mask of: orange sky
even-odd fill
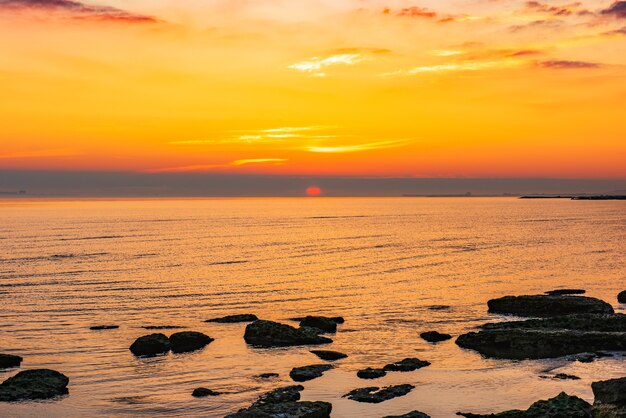
[[[123,170],[146,172],[211,172],[416,177],[550,177],[626,178],[626,1],[600,0],[578,2],[495,0],[135,0],[70,1],[66,0],[0,0],[0,169]]]

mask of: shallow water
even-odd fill
[[[262,392],[291,383],[287,373],[293,367],[322,362],[306,348],[258,349],[247,347],[242,338],[245,324],[203,323],[205,319],[236,313],[254,313],[263,318],[287,322],[290,317],[312,314],[343,315],[346,319],[329,348],[350,354],[322,377],[304,384],[303,399],[333,402],[333,417],[379,417],[418,409],[435,417],[452,417],[456,411],[489,412],[529,406],[533,401],[566,391],[592,401],[590,381],[626,375],[626,360],[616,356],[585,364],[563,360],[521,361],[488,360],[449,341],[433,345],[420,339],[419,333],[430,329],[457,335],[487,321],[502,319],[486,313],[486,300],[508,294],[538,293],[560,287],[581,287],[623,312],[616,300],[617,292],[626,289],[626,201],[521,200],[510,198],[416,198],[370,199],[311,198],[305,199],[114,200],[40,201],[2,200],[0,208],[0,352],[23,355],[22,369],[50,367],[70,376],[70,395],[55,401],[1,405],[1,416],[17,417],[152,416],[222,416],[249,404]],[[134,358],[127,349],[135,338],[152,332],[140,328],[146,325],[178,325],[207,333],[216,340],[200,352],[145,359]],[[417,387],[409,395],[376,405],[357,403],[340,397],[353,388],[409,382]],[[358,368],[381,365],[411,356],[431,361],[432,366],[409,373],[393,373],[372,382],[355,378]],[[538,378],[544,369],[581,376],[580,381],[558,381]],[[193,399],[190,391],[201,385],[227,394],[215,398]],[[119,330],[90,332],[89,325],[120,324]],[[260,381],[253,376],[266,372],[280,372],[278,380]],[[432,311],[429,305],[451,305],[451,310]],[[0,371],[2,381],[18,371]]]

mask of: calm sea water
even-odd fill
[[[529,361],[485,360],[475,353],[458,348],[452,340],[432,346],[419,338],[420,331],[433,330],[459,335],[487,321],[502,319],[486,313],[486,300],[503,295],[537,293],[560,287],[581,287],[623,312],[615,295],[626,288],[626,203],[496,198],[417,198],[371,199],[280,199],[0,201],[0,352],[20,354],[25,358],[22,369],[48,367],[70,376],[70,396],[55,401],[0,405],[0,415],[10,417],[161,416],[218,417],[247,405],[263,392],[292,383],[287,374],[292,367],[322,362],[304,348],[252,349],[242,339],[245,324],[227,325],[203,323],[205,319],[235,313],[254,313],[263,318],[286,322],[290,317],[308,314],[341,315],[347,319],[329,348],[350,354],[322,377],[304,384],[303,399],[333,402],[333,417],[379,417],[418,409],[435,417],[452,417],[456,411],[488,412],[527,407],[531,402],[565,391],[592,401],[590,382],[626,374],[626,359],[608,358],[587,364],[559,360]],[[200,352],[145,359],[134,358],[128,348],[135,338],[150,333],[140,327],[147,325],[179,325],[208,334],[216,340]],[[340,397],[350,389],[374,385],[410,383],[417,387],[410,395],[376,405],[360,404]],[[411,355],[433,362],[431,366],[411,373],[391,373],[383,379],[368,382],[355,377],[358,368],[379,366]],[[580,381],[559,381],[539,378],[543,369],[556,367],[556,371],[581,376]],[[227,394],[214,398],[194,399],[190,392],[201,385]],[[97,332],[87,329],[97,324],[118,324],[119,330]],[[253,376],[266,372],[281,373],[275,381],[259,381]],[[449,311],[431,311],[429,305],[451,305]],[[18,371],[0,372],[2,381]]]

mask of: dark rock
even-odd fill
[[[94,326],[90,327],[90,330],[108,330],[117,329],[120,327],[116,325],[97,325],[99,326]]]
[[[626,332],[598,332],[573,330],[517,329],[496,329],[492,330],[468,333],[458,337],[455,343],[461,347],[475,350],[488,357],[512,359],[533,359],[558,357],[590,351],[610,350],[619,351],[626,350]]]
[[[416,370],[430,365],[431,363],[427,361],[423,361],[417,358],[406,358],[401,361],[385,365],[383,369],[386,371],[394,371],[407,372]]]
[[[512,328],[529,329],[564,329],[586,331],[626,332],[626,315],[622,314],[577,314],[550,318],[536,319],[532,319],[521,321],[502,322],[485,324],[481,328],[487,330]]]
[[[56,371],[45,369],[30,370],[22,371],[0,384],[0,401],[5,402],[10,402],[28,400],[50,399],[68,393],[67,386],[70,380],[64,375]]]
[[[167,353],[170,349],[170,340],[164,334],[158,333],[157,333],[139,337],[129,348],[132,353],[137,356],[154,356]]]
[[[331,339],[324,337],[318,335],[310,329],[304,328],[297,329],[288,325],[266,320],[257,320],[247,325],[245,331],[244,338],[247,343],[254,346],[263,347],[295,346],[300,345],[315,345],[331,343]]]
[[[433,305],[428,307],[429,310],[438,311],[446,310],[450,310],[452,308],[448,305]]]
[[[592,408],[590,404],[575,396],[570,396],[563,392],[552,399],[535,402],[527,411],[513,410],[495,414],[484,414],[458,413],[456,414],[468,418],[592,418]]]
[[[430,331],[428,332],[424,332],[420,334],[421,338],[428,342],[434,343],[439,342],[445,341],[451,339],[452,337],[451,335],[447,334],[440,333],[436,331]]]
[[[174,353],[181,353],[193,351],[200,349],[211,343],[214,339],[200,332],[188,331],[183,331],[171,335],[169,339],[170,340],[171,348]]]
[[[6,354],[0,354],[0,369],[4,369],[8,368],[19,367],[24,358],[21,357],[16,355]]]
[[[488,300],[489,313],[508,314],[526,316],[547,317],[586,313],[607,314],[612,314],[614,311],[611,305],[601,300],[595,298],[580,296],[546,295],[529,295],[525,296],[506,296],[501,298]]]
[[[385,418],[430,418],[430,416],[426,414],[419,411],[413,411],[406,414],[400,415],[388,416],[382,417]]]
[[[327,364],[320,365],[312,365],[300,367],[293,368],[290,373],[290,377],[297,382],[302,382],[315,379],[322,376],[324,372],[334,368],[334,366]]]
[[[617,297],[619,303],[626,303],[626,290],[621,292],[620,292]]]
[[[239,323],[252,322],[258,320],[257,316],[253,314],[238,314],[232,315],[206,320],[205,322],[225,323]]]
[[[141,328],[148,330],[161,330],[178,329],[182,329],[186,328],[184,326],[166,325],[160,325],[156,326],[144,326]]]
[[[587,290],[581,289],[557,289],[545,292],[546,294],[551,295],[576,295],[585,294]]]
[[[279,377],[279,374],[277,373],[264,373],[259,375],[258,374],[257,378],[264,379],[269,379],[277,377]]]
[[[224,418],[315,418],[329,418],[332,410],[332,404],[325,402],[285,402],[287,403],[270,404],[259,406],[253,406],[249,408],[243,409],[236,413],[228,415]]]
[[[338,324],[342,324],[346,321],[345,320],[344,318],[340,316],[335,316],[337,317],[325,317],[330,319],[333,321]],[[305,317],[294,317],[289,319],[292,321],[299,322],[304,321]]]
[[[275,389],[260,396],[257,401],[255,401],[251,406],[258,406],[270,404],[275,404],[289,402],[295,402],[300,400],[300,392],[305,388],[301,385],[293,385],[289,386]]]
[[[402,385],[395,385],[382,388],[376,387],[369,387],[356,389],[343,396],[358,402],[371,403],[378,403],[398,397],[406,395],[415,387],[409,384],[404,384]]]
[[[192,393],[193,398],[194,397],[198,397],[217,396],[222,394],[220,393],[206,388],[200,387],[201,388],[196,388]]]
[[[300,327],[305,327],[316,328],[326,332],[332,333],[336,332],[337,328],[337,322],[331,318],[320,316],[307,316],[300,321]]]
[[[323,360],[332,361],[338,360],[341,359],[349,357],[346,354],[339,352],[327,350],[311,350],[310,352],[314,354]]]
[[[563,373],[559,373],[553,376],[538,376],[543,379],[547,379],[552,378],[550,379],[570,380],[580,380],[580,377]]]
[[[574,356],[572,356],[570,360],[575,361],[577,361],[583,363],[590,363],[594,361],[594,360],[598,358],[598,355],[594,353],[590,353],[584,352],[586,353],[581,353]]]
[[[626,418],[626,407],[621,407],[616,405],[610,404],[594,404],[592,412],[594,418]]]
[[[607,404],[612,404],[620,406],[626,406],[626,377],[621,378],[595,382],[593,382],[591,386],[595,397],[594,403]]]
[[[374,379],[378,378],[383,377],[387,374],[387,372],[381,368],[372,368],[370,367],[365,369],[357,371],[357,375],[359,378],[366,379]]]

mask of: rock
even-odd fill
[[[626,303],[626,290],[621,292],[620,292],[617,297],[619,303]]]
[[[358,377],[364,379],[374,379],[378,378],[383,377],[387,374],[387,372],[381,368],[374,368],[368,367],[368,368],[361,370],[358,371],[357,374]]]
[[[171,348],[174,353],[181,353],[193,351],[200,349],[211,343],[214,339],[200,332],[188,331],[183,331],[171,335],[169,339],[170,340]]]
[[[227,323],[231,324],[234,323],[239,323],[252,322],[258,320],[257,316],[253,314],[238,314],[234,315],[230,315],[218,318],[215,318],[207,320],[204,322]]]
[[[334,366],[327,364],[320,365],[312,365],[300,367],[293,368],[290,373],[290,376],[294,381],[299,382],[309,381],[322,376],[324,372],[334,368]]]
[[[626,315],[622,314],[579,314],[577,315],[570,315],[557,317],[519,321],[492,323],[485,324],[481,328],[487,330],[511,328],[538,329],[564,329],[586,331],[626,332]]]
[[[592,411],[593,418],[626,418],[626,407],[620,407],[615,405],[609,404],[594,404]]]
[[[68,392],[67,386],[69,382],[69,378],[59,372],[47,369],[30,370],[22,371],[0,384],[0,401],[5,402],[10,402],[28,400],[33,400],[48,399],[67,394]]]
[[[555,379],[568,380],[580,380],[580,377],[563,373],[559,373],[552,377]]]
[[[264,394],[259,397],[258,400],[253,403],[252,406],[259,406],[269,404],[275,404],[289,402],[295,402],[300,400],[300,392],[305,388],[301,385],[293,385],[285,387],[278,388]]]
[[[407,372],[416,370],[430,365],[431,363],[427,361],[423,361],[417,358],[406,358],[401,361],[385,365],[383,370],[388,371],[394,371]]]
[[[265,373],[255,376],[260,379],[269,379],[277,377],[279,377],[279,374],[277,373]]]
[[[385,418],[430,418],[430,416],[426,414],[419,411],[413,411],[406,414],[400,415],[388,416],[382,417]]]
[[[612,314],[614,311],[611,305],[601,300],[595,298],[580,296],[548,295],[529,295],[525,296],[506,296],[501,298],[488,300],[489,313],[507,314],[523,316],[546,317],[559,316],[573,314],[591,313],[602,314]]]
[[[600,332],[554,329],[514,329],[498,329],[468,333],[458,337],[455,343],[461,347],[475,350],[487,357],[514,359],[530,359],[551,358],[593,351],[607,350],[612,351],[626,351],[626,332]]]
[[[300,327],[305,327],[316,328],[321,330],[325,332],[335,333],[337,329],[337,322],[332,318],[325,317],[321,316],[305,316],[300,322]]]
[[[556,289],[550,291],[544,292],[548,295],[576,295],[585,294],[587,290],[581,289]]]
[[[20,366],[23,359],[22,357],[16,355],[6,354],[0,354],[0,369],[4,369],[9,368],[18,367]]]
[[[330,319],[333,321],[338,324],[342,324],[346,321],[345,320],[344,318],[340,316],[335,316],[337,317],[325,317]],[[296,322],[300,322],[304,320],[306,318],[304,317],[294,317],[289,319]]]
[[[192,393],[193,398],[194,397],[198,397],[217,396],[222,394],[220,392],[216,392],[206,388],[200,387],[201,388],[196,388]]]
[[[451,309],[451,306],[447,305],[432,305],[427,308],[430,310],[436,311],[449,310]]]
[[[593,362],[596,358],[598,358],[597,354],[593,353],[581,353],[574,356],[572,356],[571,360],[576,361],[583,363],[589,363]]]
[[[445,341],[451,339],[452,337],[451,335],[447,334],[440,333],[436,331],[431,331],[427,332],[420,333],[420,337],[426,341],[429,342],[433,343]]]
[[[333,361],[349,357],[345,354],[340,352],[327,350],[312,350],[310,351],[313,355],[314,354],[320,358],[321,359],[329,361]]]
[[[228,415],[224,418],[329,418],[332,410],[332,405],[327,402],[287,402],[285,403],[271,404],[259,406],[253,406],[249,408],[243,409],[236,413]]]
[[[591,386],[595,397],[594,403],[605,404],[612,404],[626,407],[626,377],[621,378],[595,382],[593,382]]]
[[[139,337],[129,348],[132,353],[136,356],[155,356],[169,352],[171,346],[169,338],[163,334],[159,333]]]
[[[93,330],[108,330],[117,329],[120,327],[116,325],[99,325],[97,326],[93,326],[88,329]]]
[[[530,408],[525,411],[515,410],[508,411],[496,414],[488,414],[484,415],[480,414],[462,413],[456,414],[469,418],[592,418],[591,405],[582,399],[575,396],[570,396],[563,392],[555,397],[548,400],[538,401],[532,404]]]
[[[395,385],[382,388],[376,387],[369,387],[356,389],[343,396],[358,402],[371,403],[379,403],[398,397],[406,395],[415,387],[409,384],[404,384],[402,385]]]
[[[247,325],[245,331],[244,338],[247,343],[259,347],[273,347],[286,346],[309,345],[315,345],[331,343],[331,339],[324,337],[318,335],[310,329],[304,328],[297,329],[288,325],[266,320],[257,320]]]

